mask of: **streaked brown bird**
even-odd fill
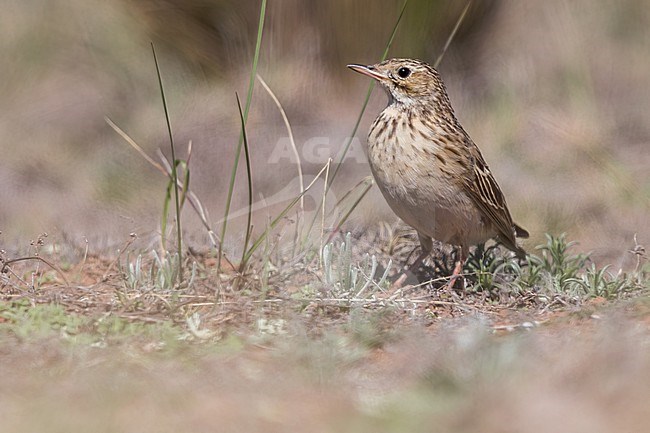
[[[432,239],[460,247],[460,259],[456,264],[449,286],[460,275],[471,246],[495,238],[519,257],[525,257],[525,252],[516,242],[516,237],[527,238],[528,232],[513,222],[503,194],[478,148],[457,120],[444,84],[436,69],[421,61],[410,59],[391,59],[369,66],[350,64],[348,68],[375,79],[386,90],[389,99],[388,104],[371,126],[368,137],[368,156],[371,170],[382,194],[395,214],[417,231],[423,251],[410,268],[415,270],[432,249]],[[404,274],[398,284],[405,280]]]

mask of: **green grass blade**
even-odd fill
[[[220,236],[221,241],[219,247],[218,255],[217,272],[220,271],[223,248],[223,244],[227,229],[227,225],[232,199],[241,150],[243,143],[243,137],[241,133],[236,151],[235,158],[231,174],[223,221]],[[246,103],[243,118],[246,122],[250,108],[258,63],[265,18],[266,4],[267,0],[262,0],[257,32],[257,36],[255,49],[251,71],[249,84]]]
[[[354,210],[363,199],[369,191],[374,184],[374,180],[371,178],[367,183],[363,190],[359,196],[352,205],[345,215],[341,218],[328,238],[327,243],[331,242],[336,233],[340,231],[341,227],[347,220]]]
[[[329,163],[322,168],[309,185],[305,187],[304,191],[293,199],[272,221],[268,224],[266,229],[253,244],[244,257],[244,261],[248,261],[252,255],[266,238],[269,234],[286,215],[305,195],[309,191],[324,172],[325,172],[329,165]]]
[[[329,184],[331,186],[348,152],[354,137],[355,137],[368,104],[370,97],[375,85],[375,81],[371,80],[362,108],[358,116],[354,126],[352,132],[345,145],[335,169],[330,179]],[[407,6],[409,0],[405,0],[400,12],[400,13],[394,26],[381,58],[381,61],[385,60],[395,37],[399,26]]]
[[[188,166],[187,161],[180,160],[176,162],[182,168],[184,175],[181,192],[180,203],[181,212],[185,202],[187,198],[189,193],[190,177],[190,171]]]
[[[295,141],[292,128],[288,118],[284,109],[278,98],[265,81],[259,74],[257,78],[260,82],[262,86],[267,92],[275,104],[284,122],[292,149],[297,162],[299,183],[301,193],[304,189],[303,171],[299,153]],[[304,214],[304,200],[301,200],[301,209]]]
[[[353,129],[345,145],[335,169],[326,186],[324,194],[327,194],[337,175],[348,152],[354,137],[355,137],[366,109],[369,102],[370,97],[375,85],[374,80],[371,80],[363,105],[354,125]],[[381,61],[385,60],[395,37],[409,0],[405,0],[401,9],[381,58]],[[305,236],[310,234],[322,205],[321,203],[310,224]],[[306,240],[306,237],[303,242],[303,244]]]
[[[168,217],[169,209],[172,197],[173,180],[170,179],[167,184],[165,197],[163,205],[163,210],[161,218],[161,247],[163,252],[166,251],[166,233],[168,221]]]
[[[164,88],[159,65],[156,54],[155,48],[153,43],[151,43],[152,50],[163,104],[170,143],[171,150],[172,168],[171,179],[174,189],[174,195],[176,216],[177,246],[179,257],[178,274],[179,282],[182,283],[183,279],[182,250],[182,230],[180,206],[179,194],[177,180],[175,148],[171,124]]]
[[[245,239],[242,251],[242,258],[239,267],[239,272],[243,273],[245,269],[247,261],[245,259],[252,229],[251,222],[252,218],[253,196],[253,186],[250,153],[246,131],[246,125],[240,100],[238,94],[236,93],[237,104],[241,122],[242,134],[244,146],[248,186],[248,204],[247,221]]]
[[[442,60],[447,51],[447,50],[455,36],[471,5],[472,1],[470,0],[465,7],[455,25],[452,31],[447,39],[442,51],[434,64],[434,68],[437,68]]]

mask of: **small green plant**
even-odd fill
[[[148,291],[153,290],[165,292],[175,289],[179,270],[178,261],[181,259],[178,253],[169,253],[162,256],[158,254],[155,250],[151,250],[151,261],[148,265],[144,263],[142,254],[139,254],[132,263],[127,257],[127,265],[122,267],[122,272],[124,276],[124,282],[126,290],[135,291]],[[186,282],[188,287],[192,285],[196,272],[196,263],[193,262],[189,278]]]
[[[381,288],[387,278],[392,262],[390,260],[379,280],[375,280],[378,267],[378,262],[374,255],[365,254],[360,264],[355,264],[352,257],[352,246],[350,232],[345,236],[345,240],[337,249],[333,243],[329,243],[323,248],[322,255],[322,267],[324,276],[324,280],[327,286],[332,288],[340,297],[359,298],[367,294],[367,289],[373,286],[377,288]]]
[[[468,278],[476,283],[472,287],[477,290],[489,290],[507,281],[512,281],[518,275],[519,265],[517,259],[499,254],[499,250],[498,245],[493,245],[486,248],[485,244],[479,244],[467,260],[465,267],[468,271]]]
[[[615,298],[621,293],[631,288],[631,283],[625,275],[620,271],[614,274],[609,271],[609,265],[599,270],[593,262],[580,277],[570,279],[568,282],[573,288],[575,292],[581,292],[590,297],[602,297],[608,299]]]
[[[610,271],[610,265],[599,269],[591,260],[588,254],[570,252],[576,242],[567,242],[565,234],[554,236],[547,234],[547,243],[536,247],[541,255],[530,254],[527,258],[527,266],[521,266],[517,263],[510,263],[510,268],[517,277],[512,284],[521,291],[529,290],[544,291],[552,295],[567,295],[577,299],[597,297],[612,299],[641,286],[634,279],[621,271],[614,273]]]
[[[468,259],[466,266],[468,279],[475,283],[468,290],[496,292],[501,291],[512,291],[520,293],[533,291],[542,294],[542,298],[548,299],[548,295],[555,296],[568,296],[576,300],[585,298],[600,297],[612,299],[641,287],[642,277],[628,275],[619,270],[616,274],[610,270],[610,266],[599,268],[590,259],[589,254],[570,252],[576,242],[567,242],[565,234],[554,236],[546,234],[547,242],[536,247],[540,254],[529,254],[525,261],[505,255],[501,255],[496,245],[486,248],[480,244]]]
[[[564,291],[573,280],[577,277],[578,273],[584,270],[589,260],[589,254],[580,253],[576,254],[569,253],[569,249],[577,243],[573,242],[567,242],[565,233],[557,237],[547,234],[547,244],[538,246],[536,249],[540,250],[542,254],[541,258],[535,257],[531,260],[533,266],[541,267],[542,271],[551,276],[553,285],[558,291]]]
[[[58,334],[64,337],[69,337],[78,334],[83,326],[87,319],[82,316],[67,313],[62,306],[54,304],[33,305],[28,299],[22,299],[15,302],[0,302],[0,330],[7,330],[13,333],[17,337],[21,339],[40,338],[46,337],[52,334]]]

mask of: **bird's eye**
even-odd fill
[[[405,67],[400,67],[397,72],[398,76],[404,79],[408,77],[411,73],[411,71],[410,69]]]

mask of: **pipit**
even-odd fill
[[[462,268],[469,253],[469,247],[495,238],[519,257],[525,257],[525,252],[516,242],[516,237],[525,238],[530,234],[513,221],[503,194],[478,148],[457,120],[444,84],[436,70],[422,61],[409,59],[392,59],[373,65],[367,66],[355,64],[347,65],[353,70],[377,80],[388,94],[389,102],[371,126],[368,137],[368,157],[371,170],[378,186],[394,213],[417,231],[422,252],[409,269],[416,269],[432,250],[432,238],[460,248],[460,256],[450,280],[451,287],[462,272]],[[397,281],[400,285],[406,279],[405,274]]]

